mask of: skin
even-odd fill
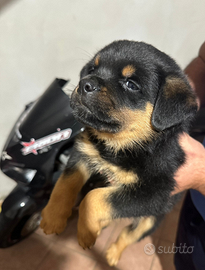
[[[180,144],[186,154],[186,163],[181,167],[179,169],[176,174],[175,179],[177,183],[177,187],[175,189],[174,193],[178,193],[188,189],[195,189],[202,193],[205,197],[205,149],[203,145],[189,136],[188,134],[183,134],[180,138]],[[205,41],[199,51],[199,55],[189,64],[185,70],[185,73],[188,75],[190,82],[198,97],[198,101],[199,107],[205,107]]]
[[[183,134],[180,139],[180,144],[186,154],[186,163],[181,167],[179,169],[176,174],[175,179],[177,182],[177,186],[174,193],[178,193],[188,189],[195,189],[202,193],[205,197],[205,149],[203,145],[189,136],[188,134]]]

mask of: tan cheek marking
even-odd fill
[[[134,73],[136,71],[135,67],[131,65],[127,65],[127,66],[123,68],[122,73],[123,76],[126,77],[131,77]]]
[[[99,132],[95,130],[92,131],[98,138],[105,141],[106,145],[110,148],[115,152],[128,147],[132,148],[136,143],[142,146],[142,141],[150,141],[157,134],[152,127],[151,122],[151,118],[153,110],[153,106],[149,101],[146,106],[145,110],[138,110],[132,111],[128,109],[125,109],[121,112],[117,112],[113,116],[123,125],[122,131],[114,134],[108,133]]]
[[[124,123],[125,129],[125,134],[128,135],[134,133],[136,138],[142,140],[150,138],[150,137],[152,134],[153,130],[151,124],[151,118],[153,110],[153,105],[149,102],[147,102],[145,109],[146,110],[134,110],[136,111],[128,110],[124,110],[124,114],[125,124]]]
[[[100,55],[98,54],[95,59],[94,64],[95,62],[95,66],[98,66],[99,64],[100,59]]]

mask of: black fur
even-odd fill
[[[72,95],[71,104],[76,118],[86,125],[85,133],[89,141],[99,153],[100,157],[107,162],[125,171],[132,171],[136,176],[136,183],[124,184],[115,192],[109,195],[108,201],[112,206],[114,214],[112,218],[127,217],[155,216],[158,221],[172,208],[176,198],[170,196],[176,184],[174,177],[177,170],[185,161],[185,155],[178,142],[179,135],[184,132],[188,132],[190,124],[197,110],[197,106],[193,92],[184,74],[175,61],[152,46],[141,42],[123,40],[114,42],[103,49],[98,53],[100,57],[99,64],[95,66],[95,57],[82,69],[79,86]],[[150,139],[143,139],[139,142],[137,140],[131,147],[127,146],[115,151],[107,146],[107,137],[103,138],[103,134],[119,134],[126,125],[116,113],[127,109],[131,111],[144,111],[148,102],[153,105],[153,112],[150,121],[151,128],[155,135]],[[89,153],[83,152],[76,145],[73,156],[75,161],[82,159],[93,175],[99,173],[89,161]],[[122,70],[129,65],[133,66],[135,71],[130,78],[123,77]],[[134,90],[125,87],[128,80],[134,83]],[[102,170],[100,178],[107,180]],[[144,119],[136,119],[137,126]],[[166,95],[165,90],[169,91],[169,81],[172,88]],[[94,130],[98,131],[102,136],[97,136]],[[103,96],[102,89],[106,89]],[[78,142],[83,138],[79,137]]]

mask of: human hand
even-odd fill
[[[181,135],[179,141],[180,145],[184,151],[186,156],[186,160],[185,164],[180,167],[177,171],[175,175],[175,178],[177,185],[173,193],[173,195],[188,189],[195,189],[202,193],[204,196],[205,194],[205,149],[203,145],[191,137],[187,134],[183,133],[185,134]]]

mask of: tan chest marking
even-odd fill
[[[138,177],[137,176],[134,172],[130,171],[126,171],[115,165],[111,164],[105,160],[101,157],[98,151],[87,138],[87,133],[83,134],[82,139],[77,142],[77,147],[79,151],[87,155],[87,161],[92,167],[93,165],[93,170],[97,172],[102,172],[108,177],[108,181],[111,181],[113,185],[129,184],[133,184],[137,182],[138,181]]]

